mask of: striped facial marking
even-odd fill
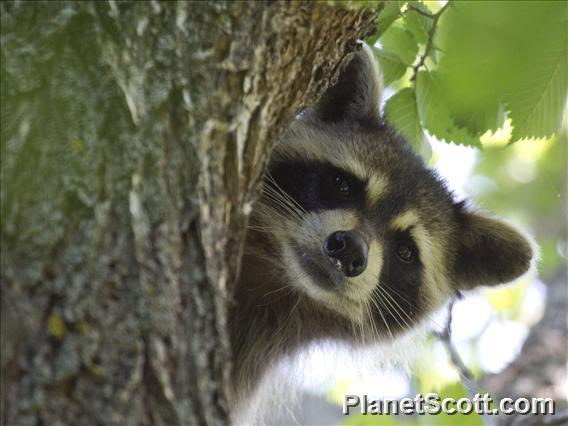
[[[415,271],[415,286],[411,286],[408,281],[403,279],[399,280],[400,285],[404,287],[406,295],[415,294],[409,298],[413,300],[414,308],[422,308],[417,311],[430,311],[438,307],[446,298],[450,291],[449,281],[447,277],[446,266],[442,242],[425,226],[417,211],[412,208],[394,217],[390,222],[390,233],[399,236],[405,236],[414,243],[416,252],[416,264],[420,266],[420,271]],[[386,279],[387,284],[392,286],[392,279]],[[400,276],[404,278],[404,272],[399,269]],[[397,251],[405,251],[401,247]]]
[[[273,181],[267,181],[267,186],[276,183],[278,188],[283,191],[290,197],[303,209],[307,212],[342,208],[343,209],[361,209],[365,202],[366,195],[365,190],[366,183],[356,175],[333,165],[316,161],[288,161],[273,164],[268,172]]]
[[[386,176],[382,176],[376,173],[372,173],[368,176],[366,191],[367,189],[367,206],[371,206],[377,203],[382,196],[386,193],[388,186],[388,179]]]

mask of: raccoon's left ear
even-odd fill
[[[488,286],[509,282],[517,278],[529,270],[534,255],[533,244],[515,228],[499,220],[487,217],[481,214],[464,211],[460,208],[458,213],[460,217],[461,231],[454,266],[454,276],[460,289],[470,289],[481,285]]]
[[[315,107],[315,112],[319,119],[325,122],[338,122],[346,120],[354,120],[369,123],[378,123],[379,119],[381,99],[383,89],[382,81],[377,62],[371,49],[367,44],[360,42],[358,51],[350,54],[343,60],[337,82],[326,90]]]

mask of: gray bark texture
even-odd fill
[[[1,238],[2,370],[1,424],[124,424],[225,424],[230,422],[228,381],[232,362],[225,325],[232,287],[236,279],[247,216],[257,193],[268,154],[292,117],[319,95],[332,79],[342,58],[375,29],[376,7],[318,2],[224,2],[44,2],[1,3]]]

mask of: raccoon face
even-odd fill
[[[533,254],[530,242],[509,225],[466,209],[463,203],[456,203],[442,181],[379,116],[381,85],[376,62],[369,48],[364,46],[345,61],[337,83],[328,89],[317,105],[301,114],[290,127],[271,157],[262,196],[252,216],[253,225],[267,232],[273,247],[272,261],[278,265],[282,279],[316,304],[341,318],[369,328],[377,337],[391,337],[413,326],[459,290],[511,281],[529,269]]]

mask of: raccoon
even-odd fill
[[[442,180],[380,116],[382,85],[377,63],[369,46],[363,45],[344,60],[337,82],[325,92],[316,105],[302,112],[293,122],[271,155],[261,196],[252,211],[239,280],[229,324],[235,363],[233,380],[237,399],[246,399],[271,364],[313,342],[340,341],[356,348],[393,340],[417,326],[459,291],[511,281],[528,271],[533,257],[533,244],[522,233],[506,223],[471,209],[463,202],[457,202]]]

